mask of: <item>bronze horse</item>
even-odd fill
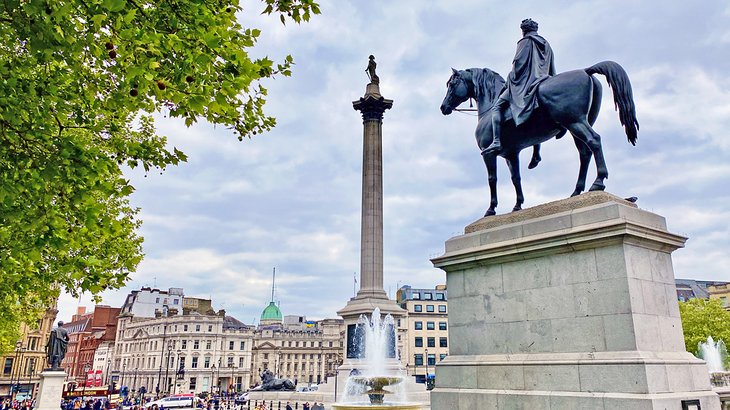
[[[506,160],[516,192],[516,203],[512,211],[520,210],[524,200],[521,183],[518,153],[525,148],[535,146],[554,137],[560,138],[566,130],[572,134],[580,159],[578,180],[571,196],[577,195],[585,190],[587,169],[592,157],[596,160],[597,176],[589,190],[605,190],[604,180],[609,177],[602,150],[601,137],[592,127],[600,110],[602,87],[593,74],[601,74],[605,76],[609,85],[613,90],[614,102],[629,142],[635,146],[639,125],[636,117],[630,81],[624,69],[616,62],[604,61],[585,69],[565,72],[546,79],[539,85],[537,96],[539,106],[526,122],[516,128],[507,109],[501,135],[502,151],[498,154]],[[491,197],[490,206],[484,216],[494,215],[497,204],[497,185],[496,154],[484,153],[493,138],[490,108],[499,95],[505,83],[504,79],[497,73],[485,68],[472,68],[464,70],[454,70],[447,84],[447,93],[440,107],[443,114],[448,115],[462,103],[471,98],[476,99],[478,112],[478,123],[475,133],[487,170]],[[533,164],[539,159],[536,148]]]

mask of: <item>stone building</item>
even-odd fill
[[[714,284],[708,285],[707,290],[709,294],[709,298],[712,300],[715,299],[719,299],[726,310],[730,310],[730,305],[729,301],[730,297],[730,284],[726,283],[716,283]]]
[[[425,382],[426,374],[435,374],[435,364],[444,359],[449,354],[448,341],[448,320],[447,291],[445,285],[439,285],[434,288],[416,289],[404,284],[397,292],[396,300],[399,305],[408,312],[406,317],[398,320],[398,342],[401,362],[407,369],[409,374],[415,376],[415,381],[421,383]]]
[[[279,377],[288,378],[299,384],[319,384],[325,382],[326,378],[335,374],[337,366],[341,363],[344,346],[344,321],[340,319],[326,319],[318,321],[308,321],[304,318],[301,322],[296,321],[287,326],[282,322],[280,314],[278,322],[274,322],[271,316],[271,304],[262,312],[261,324],[267,316],[266,325],[261,325],[255,332],[252,348],[254,377],[265,369],[269,369]]]
[[[158,391],[162,394],[214,392],[231,389],[240,390],[248,387],[251,365],[251,349],[254,332],[252,328],[229,316],[225,316],[225,310],[203,314],[194,312],[147,318],[124,314],[119,317],[112,367],[113,379],[118,381],[119,385],[128,386],[131,391],[136,391],[144,386],[147,392],[153,394]]]
[[[57,313],[57,300],[45,311],[41,319],[32,325],[22,324],[20,330],[21,338],[17,341],[15,351],[0,357],[0,362],[3,366],[0,375],[0,396],[7,396],[11,394],[11,385],[18,385],[17,393],[19,398],[23,397],[34,396],[39,382],[39,373],[46,367],[46,360],[45,345],[54,326]]]

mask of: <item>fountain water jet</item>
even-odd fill
[[[419,404],[403,402],[402,397],[402,390],[397,387],[407,378],[403,370],[393,370],[393,366],[389,366],[389,362],[398,361],[394,320],[390,314],[381,319],[379,308],[375,308],[370,318],[364,315],[360,316],[357,327],[356,340],[359,347],[361,366],[348,378],[344,397],[341,403],[336,403],[331,407],[336,410],[346,410],[363,409],[416,410],[422,408]],[[369,402],[361,402],[363,394],[369,396]],[[389,400],[385,400],[386,394]]]

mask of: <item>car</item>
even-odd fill
[[[152,408],[155,404],[157,407],[172,408],[190,408],[194,407],[194,397],[190,396],[172,396],[170,397],[165,397],[161,399],[149,402],[144,405],[144,408],[147,409]]]
[[[244,393],[236,396],[234,400],[235,404],[246,404],[248,401],[249,393],[247,392]]]

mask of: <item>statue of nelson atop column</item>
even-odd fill
[[[47,360],[50,365],[50,370],[61,370],[60,365],[66,354],[69,338],[67,330],[63,328],[63,322],[59,320],[58,326],[51,331],[46,346],[46,350]]]

